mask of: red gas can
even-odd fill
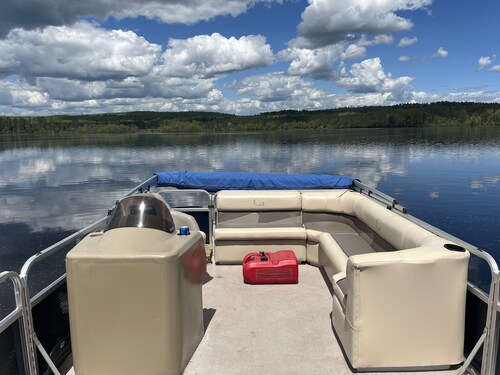
[[[285,284],[298,283],[298,262],[293,250],[282,250],[273,253],[267,252],[260,252],[250,253],[245,256],[243,262],[243,274],[244,282],[250,284]]]

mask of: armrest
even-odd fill
[[[363,254],[350,257],[347,264],[348,295],[345,308],[345,318],[353,330],[355,338],[352,342],[351,350],[367,364],[385,361],[393,367],[405,359],[401,365],[424,365],[443,364],[443,357],[446,364],[459,364],[463,358],[464,327],[465,317],[465,302],[467,283],[468,252],[451,252],[441,247],[429,246],[392,252]]]
[[[322,232],[320,236],[319,247],[319,260],[320,262],[326,270],[330,277],[337,273],[346,271],[346,266],[348,258],[340,246],[335,240],[329,233]]]
[[[337,298],[342,308],[344,313],[345,313],[347,297],[348,295],[348,285],[347,276],[345,272],[341,272],[333,275],[333,288],[334,298]]]

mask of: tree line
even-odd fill
[[[392,106],[377,106],[320,110],[288,110],[263,113],[251,116],[240,116],[228,114],[207,112],[132,112],[74,116],[70,115],[44,116],[0,116],[0,134],[35,134],[44,135],[75,134],[100,134],[150,132],[163,133],[201,133],[274,131],[298,129],[312,129],[371,128],[476,127],[483,126],[491,127],[500,126],[500,103],[473,103],[439,102],[428,104],[408,104]]]

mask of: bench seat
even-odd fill
[[[214,240],[216,244],[216,262],[220,264],[240,264],[245,255],[252,252],[263,251],[267,251],[274,252],[280,250],[293,250],[299,262],[306,262],[306,229],[302,227],[274,227],[270,228],[216,228],[214,232]]]
[[[288,239],[293,240],[300,240],[305,241],[307,237],[306,229],[302,227],[271,227],[269,228],[216,228],[214,232],[214,238],[218,241],[225,241],[246,240],[250,241],[255,240],[284,240]]]
[[[240,263],[248,252],[293,249],[298,259],[323,268],[332,287],[332,324],[351,364],[355,369],[394,368],[414,369],[424,366],[444,367],[459,364],[463,359],[466,290],[469,253],[464,249],[446,247],[447,241],[365,195],[346,189],[318,191],[243,191],[219,192],[216,199],[218,213],[214,235],[215,259],[217,263]]]

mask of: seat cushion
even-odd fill
[[[216,228],[214,232],[214,237],[215,241],[230,241],[239,240],[243,241],[260,240],[278,240],[282,239],[297,240],[306,240],[307,236],[305,227],[273,227],[271,228]]]

